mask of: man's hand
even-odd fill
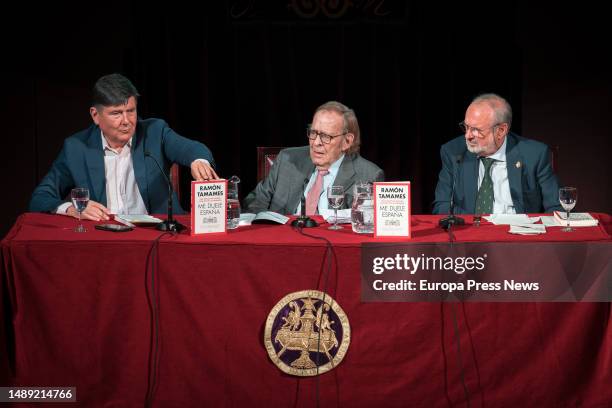
[[[219,178],[213,168],[207,163],[201,160],[196,160],[191,163],[191,170],[192,176],[194,180],[199,181],[215,179]]]
[[[109,216],[110,212],[106,207],[101,204],[94,201],[90,200],[85,210],[81,213],[81,218],[95,221],[108,220],[111,218]],[[66,214],[75,218],[78,218],[78,213],[73,205],[72,205],[66,210]]]

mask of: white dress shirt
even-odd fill
[[[491,176],[493,184],[494,196],[493,209],[493,213],[500,214],[514,214],[516,213],[511,195],[507,169],[506,152],[506,142],[507,138],[504,138],[504,142],[498,151],[488,157],[496,160],[491,167]],[[484,166],[481,159],[479,162],[479,172],[478,183],[479,189],[484,177]]]
[[[340,158],[335,161],[328,169],[329,173],[323,177],[323,184],[321,193],[319,198],[318,207],[318,213],[321,213],[321,210],[328,210],[329,208],[327,197],[327,187],[332,186],[339,171],[339,169],[345,156],[343,153]],[[306,197],[309,191],[313,186],[316,180],[317,174],[317,169],[315,168],[304,191],[304,197]],[[301,201],[296,210],[295,215],[299,215],[301,208]]]
[[[121,150],[111,148],[103,134],[101,132],[102,145],[104,156],[106,187],[107,207],[112,214],[149,214],[144,203],[136,182],[134,172],[131,154],[131,150],[132,138]],[[67,202],[59,206],[56,212],[60,214],[65,214],[71,203]]]
[[[107,204],[106,206],[112,214],[148,214],[148,212],[142,198],[135,178],[131,153],[132,137],[129,141],[121,150],[111,148],[101,131],[101,137],[104,156],[106,187]],[[65,202],[56,209],[56,214],[66,214],[67,209],[73,204],[70,202]],[[206,164],[210,165],[209,161],[205,159],[197,159],[193,161],[201,161]]]
[[[106,185],[107,207],[112,214],[148,214],[147,210],[141,195],[135,178],[131,153],[132,138],[122,149],[112,149],[102,134],[102,143],[104,154]]]

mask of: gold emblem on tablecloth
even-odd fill
[[[306,290],[289,294],[279,301],[270,312],[267,319],[264,334],[264,343],[270,358],[279,369],[288,374],[299,376],[313,376],[327,372],[337,366],[343,359],[350,343],[350,327],[347,316],[339,305],[326,293],[315,290]]]

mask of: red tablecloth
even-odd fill
[[[154,407],[216,406],[316,406],[317,387],[321,406],[369,407],[440,406],[469,406],[612,406],[612,328],[609,303],[360,303],[360,245],[375,238],[353,234],[349,226],[339,233],[322,228],[308,229],[307,233],[331,240],[338,258],[327,289],[346,312],[352,328],[351,344],[343,363],[332,371],[316,378],[298,378],[285,375],[272,364],[263,345],[263,326],[270,310],[286,293],[322,287],[321,274],[325,243],[299,234],[288,226],[264,225],[244,227],[219,236],[161,236],[158,231],[140,228],[127,234],[94,230],[91,222],[85,235],[72,232],[75,221],[66,217],[25,213],[2,242],[2,324],[0,328],[0,385],[77,386],[77,399],[82,406],[142,406],[151,382],[155,383]],[[598,215],[603,225],[568,234],[551,227],[544,236],[532,237],[509,235],[507,226],[464,226],[454,231],[457,241],[525,241],[527,246],[546,241],[607,241],[610,216]],[[415,216],[414,242],[446,241],[448,235],[437,228],[437,216]],[[151,310],[151,277],[155,285],[159,309]]]

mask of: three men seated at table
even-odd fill
[[[505,99],[495,94],[484,94],[475,98],[467,109],[464,120],[460,125],[465,133],[442,146],[440,152],[442,164],[436,189],[433,210],[433,214],[445,214],[449,212],[451,194],[454,189],[454,212],[469,214],[511,213],[531,213],[550,212],[561,209],[558,199],[559,184],[552,168],[549,149],[545,144],[525,138],[510,132],[512,121],[512,109]]]
[[[195,180],[217,179],[212,155],[206,146],[178,135],[164,121],[157,119],[139,120],[136,112],[138,92],[128,79],[118,74],[101,77],[94,86],[93,103],[90,109],[93,125],[65,140],[64,146],[49,172],[34,191],[29,207],[31,211],[46,211],[77,216],[75,208],[65,199],[73,187],[88,187],[92,198],[82,216],[94,220],[107,220],[110,213],[165,213],[167,203],[167,183],[150,156],[162,163],[166,171],[173,161],[190,167]],[[512,109],[505,99],[495,94],[484,94],[475,98],[466,110],[464,121],[460,124],[465,133],[442,146],[440,152],[442,164],[436,189],[433,214],[448,214],[452,193],[455,213],[481,214],[550,212],[561,209],[558,200],[558,182],[551,165],[550,152],[546,145],[511,133]],[[305,196],[305,214],[312,215],[328,209],[327,188],[333,185],[343,186],[346,194],[342,209],[351,207],[353,186],[358,182],[384,181],[384,172],[378,166],[360,156],[360,130],[354,111],[341,103],[330,101],[316,108],[311,126],[307,128],[308,146],[284,149],[279,153],[270,173],[244,200],[244,212],[257,212],[269,210],[284,214],[300,214],[301,200]],[[175,208],[180,208],[175,196]]]
[[[342,208],[348,208],[352,205],[353,185],[358,182],[384,181],[384,172],[379,167],[359,155],[361,139],[358,121],[353,110],[338,102],[330,101],[316,108],[312,123],[307,129],[307,136],[309,140],[309,146],[284,149],[278,155],[270,173],[244,200],[245,212],[256,212],[269,210],[283,214],[299,214],[301,209],[301,199],[305,194],[306,214],[311,216],[329,208],[325,192],[328,186],[335,185],[344,187],[345,199]]]

